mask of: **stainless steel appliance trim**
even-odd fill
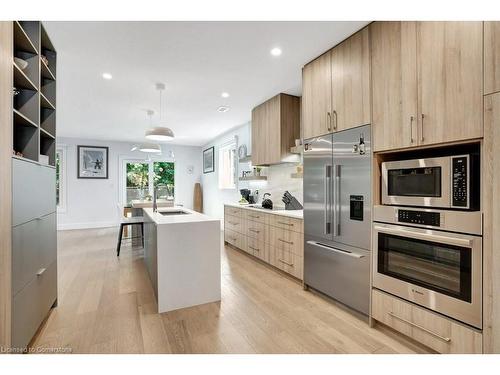
[[[452,201],[451,192],[452,188],[451,179],[451,157],[440,157],[436,158],[429,158],[406,160],[386,162],[382,162],[382,203],[390,205],[403,205],[429,207],[435,207],[450,208]],[[422,168],[441,167],[441,197],[396,196],[390,196],[388,193],[388,170],[397,169]]]
[[[472,244],[472,240],[464,238],[458,238],[453,236],[443,235],[439,235],[435,233],[419,233],[414,231],[410,229],[397,228],[390,228],[383,226],[375,225],[374,228],[379,232],[387,233],[397,235],[430,241],[442,243],[452,245],[466,247],[470,247]]]
[[[448,231],[458,232],[466,234],[482,235],[482,211],[467,211],[443,210],[428,208],[423,208],[400,206],[374,205],[373,210],[373,221],[378,222],[415,227],[441,230]],[[399,222],[398,217],[398,210],[403,210],[439,213],[440,217],[440,227],[404,222]]]
[[[350,251],[342,250],[329,246],[320,243],[316,241],[307,241],[307,244],[320,247],[337,253],[355,258],[359,259],[364,257],[364,255],[358,254]]]
[[[413,322],[398,316],[391,311],[390,311],[386,313],[394,318],[395,318],[408,324],[421,330],[426,332],[435,337],[442,340],[443,341],[448,343],[451,342],[451,338],[447,337],[444,337],[421,326],[414,323]]]
[[[467,235],[419,228],[404,227],[390,224],[377,224],[373,225],[373,260],[372,264],[373,286],[377,288],[419,305],[480,329],[482,328],[482,238],[478,236]],[[406,231],[405,236],[408,238],[414,237],[414,234],[436,234],[439,236],[443,235],[457,239],[462,239],[471,240],[470,248],[472,260],[471,279],[471,303],[395,278],[378,272],[378,242],[379,228],[390,229],[402,229]]]

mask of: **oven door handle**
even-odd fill
[[[398,235],[409,237],[417,239],[425,240],[458,246],[468,247],[472,247],[472,240],[464,238],[456,238],[442,235],[422,233],[403,229],[389,228],[375,225],[374,229],[379,232]]]

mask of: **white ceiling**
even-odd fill
[[[301,95],[301,66],[364,26],[368,22],[44,22],[45,26],[58,52],[57,79],[58,136],[140,142],[149,123],[146,113],[147,108],[159,112],[159,96],[155,88],[155,82],[165,82],[166,112],[163,117],[176,134],[174,144],[203,145],[225,131],[249,121],[253,107],[280,92]],[[284,51],[280,57],[272,57],[268,51],[277,45]],[[216,110],[221,104],[231,107],[228,112],[219,114]],[[103,71],[113,74],[113,80],[102,80]],[[231,94],[227,99],[220,98],[223,90]]]

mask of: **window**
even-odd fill
[[[66,212],[66,147],[62,146],[56,149],[56,157],[55,161],[56,173],[56,196],[57,212]]]
[[[130,205],[132,200],[152,198],[155,187],[157,192],[158,199],[163,199],[174,200],[174,189],[175,163],[166,161],[124,160],[124,191],[122,200],[127,206]]]
[[[219,148],[219,170],[218,175],[219,185],[219,189],[236,189],[236,142],[231,142],[231,143],[224,145]]]

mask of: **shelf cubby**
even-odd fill
[[[34,90],[22,89],[18,89],[19,93],[16,95],[14,95],[13,102],[13,109],[31,121],[35,124],[39,124],[39,99],[38,92]]]
[[[19,51],[23,51],[34,55],[38,55],[39,51],[40,30],[38,21],[14,21],[14,49]]]
[[[54,136],[56,135],[56,112],[54,109],[50,109],[42,107],[40,109],[40,128],[47,132],[48,133]]]
[[[41,77],[41,87],[40,91],[41,95],[41,102],[44,108],[48,108],[55,109],[56,103],[56,81],[54,80]]]
[[[48,133],[41,128],[40,131],[40,153],[41,155],[45,155],[49,157],[49,165],[54,166],[55,164],[55,157],[56,141],[54,136]]]
[[[14,75],[14,87],[21,89],[21,88],[26,89],[37,91],[38,91],[38,86],[14,63],[13,65]]]
[[[46,78],[51,78],[54,80],[56,79],[57,57],[56,51],[42,24],[40,27],[41,35],[41,50],[40,54],[47,58],[47,63],[42,61],[42,74],[46,75]]]
[[[39,132],[38,127],[29,125],[23,125],[19,123],[14,123],[13,131],[14,137],[13,147],[14,151],[23,153],[23,157],[34,161],[38,161],[39,147]],[[15,117],[13,121],[16,121]]]

